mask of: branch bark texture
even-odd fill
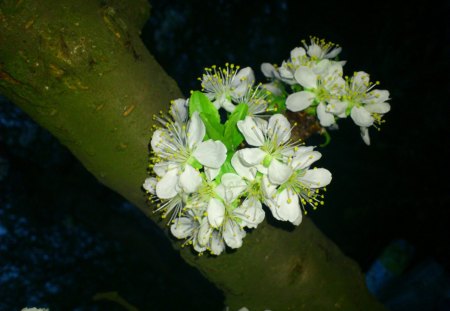
[[[84,165],[101,182],[131,201],[149,217],[167,231],[149,206],[141,185],[146,176],[148,161],[148,145],[151,135],[152,115],[167,108],[171,99],[183,97],[176,84],[163,70],[149,53],[139,38],[140,29],[149,16],[149,4],[144,0],[111,1],[105,0],[60,0],[56,1],[4,0],[0,3],[0,92],[18,105],[41,125],[51,131]],[[265,222],[246,237],[242,248],[216,257],[195,255],[190,249],[180,249],[183,258],[224,291],[227,305],[234,311],[245,305],[252,311],[269,309],[273,311],[292,310],[383,310],[383,308],[366,290],[363,276],[355,263],[343,255],[337,247],[318,230],[310,220],[305,219],[298,229],[288,230],[277,228]],[[174,241],[174,247],[179,248],[179,244]]]

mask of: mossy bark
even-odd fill
[[[167,109],[169,101],[182,96],[174,81],[167,75],[145,48],[139,37],[140,29],[149,15],[149,6],[146,0],[111,1],[107,0],[60,0],[56,1],[4,0],[0,3],[0,92],[18,105],[40,124],[52,132],[84,165],[101,182],[131,201],[164,230],[165,226],[152,211],[140,186],[146,176],[148,149],[153,114]],[[244,306],[253,311],[268,309],[275,310],[383,310],[383,308],[366,290],[363,277],[357,265],[341,253],[338,248],[319,231],[307,218],[297,229],[291,230],[277,228],[265,222],[246,237],[242,248],[216,257],[198,256],[188,249],[180,249],[182,256],[225,292],[227,304],[232,311]],[[174,247],[179,248],[179,244],[174,242]]]

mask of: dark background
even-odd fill
[[[429,2],[399,6],[379,2],[347,4],[335,1],[306,2],[292,1],[170,1],[154,0],[152,4],[152,15],[141,35],[149,49],[186,94],[192,89],[199,89],[198,78],[205,66],[230,62],[253,68],[262,82],[259,66],[262,62],[281,63],[302,40],[314,35],[338,43],[344,48],[340,58],[348,61],[344,69],[347,74],[362,70],[381,82],[380,88],[390,90],[392,111],[387,114],[380,133],[371,128],[372,146],[365,146],[359,136],[359,129],[349,120],[340,120],[340,130],[333,132],[331,144],[321,150],[323,157],[318,164],[333,172],[333,181],[328,189],[325,207],[309,214],[320,228],[366,271],[390,241],[402,238],[416,249],[408,270],[426,259],[432,259],[448,272],[450,267],[449,227],[450,223],[449,202],[449,104],[450,2]],[[0,101],[0,310],[18,310],[25,306],[47,306],[54,310],[124,310],[116,303],[92,300],[96,293],[116,291],[129,302],[142,310],[221,310],[223,303],[222,295],[195,271],[182,262],[159,231],[142,215],[117,195],[99,184],[58,142],[4,98]],[[321,139],[313,137],[308,144],[319,144]]]

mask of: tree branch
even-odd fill
[[[146,172],[152,115],[167,108],[170,100],[181,97],[180,91],[145,48],[139,37],[140,28],[148,16],[149,7],[145,0],[112,1],[70,0],[49,1],[5,0],[0,4],[0,91],[18,105],[40,124],[52,132],[84,165],[101,182],[131,201],[167,232],[166,228],[148,206],[141,185],[146,176]],[[225,292],[227,304],[234,310],[246,305],[250,310],[383,310],[382,306],[371,297],[365,287],[362,274],[356,264],[341,253],[338,248],[315,227],[307,218],[296,230],[289,230],[277,228],[265,222],[246,237],[242,248],[216,257],[195,255],[190,249],[181,249],[182,256]]]

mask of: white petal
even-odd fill
[[[241,160],[244,165],[249,166],[253,166],[262,163],[262,162],[267,154],[267,153],[258,148],[244,148],[239,151],[239,155]]]
[[[172,234],[179,239],[183,239],[188,237],[191,236],[193,231],[194,227],[193,219],[185,217],[179,217],[181,218],[176,218],[170,228]]]
[[[262,88],[267,90],[268,91],[272,94],[276,96],[278,96],[282,94],[282,90],[278,87],[278,83],[273,82],[271,83],[262,84],[261,86]]]
[[[340,47],[335,47],[337,48],[333,48],[331,51],[324,55],[324,58],[334,58],[341,52],[342,48]]]
[[[295,152],[295,156],[299,156],[303,154],[314,150],[314,147],[312,146],[298,146]]]
[[[329,71],[329,69],[332,63],[331,61],[327,59],[324,59],[315,64],[312,65],[314,66],[310,69],[317,75],[323,76],[326,75]]]
[[[254,180],[257,171],[255,167],[244,165],[242,161],[240,156],[241,150],[237,151],[237,153],[236,151],[231,160],[231,163],[236,172],[242,177],[247,179],[248,180]]]
[[[324,127],[328,127],[335,123],[334,115],[326,111],[326,107],[325,104],[321,103],[320,103],[317,108],[317,115],[321,125]]]
[[[247,197],[242,205],[237,208],[233,211],[233,214],[238,217],[243,221],[242,225],[251,228],[256,228],[258,224],[259,224],[264,220],[265,214],[262,208],[261,202],[257,199],[253,197]]]
[[[159,180],[156,186],[156,194],[159,198],[164,199],[168,199],[173,198],[176,194],[177,196],[177,187],[179,178],[178,171],[177,169],[171,169]]]
[[[368,127],[372,125],[374,121],[374,119],[368,111],[362,107],[353,107],[351,111],[351,117],[357,126]]]
[[[286,100],[286,108],[289,110],[294,112],[301,111],[309,107],[312,103],[315,98],[315,94],[311,92],[307,91],[303,91],[295,93],[289,95]]]
[[[242,246],[242,239],[245,237],[246,233],[235,221],[229,220],[225,223],[224,227],[223,236],[226,244],[230,247],[234,249],[238,248]]]
[[[162,162],[158,162],[154,164],[153,169],[153,170],[157,176],[162,177],[163,177],[170,168],[175,168],[173,167],[169,167],[171,163],[172,162],[168,162],[164,161]]]
[[[294,170],[303,169],[308,168],[311,164],[320,159],[322,155],[321,154],[320,152],[315,151],[311,151],[303,153],[297,155],[293,158],[291,166],[292,166]]]
[[[214,141],[210,139],[204,142],[200,142],[192,155],[203,165],[209,167],[216,168],[220,168],[224,162],[226,158],[227,149],[225,145],[220,141]]]
[[[348,102],[342,101],[336,99],[332,99],[328,101],[328,105],[326,107],[326,111],[335,115],[338,116],[345,112],[346,109],[348,105]]]
[[[261,164],[257,164],[259,165],[256,165],[256,167],[258,171],[259,172],[265,175],[269,174],[268,173],[268,168]]]
[[[270,200],[269,201],[275,198],[276,190],[277,186],[271,183],[270,182],[267,176],[263,176],[261,187],[261,189],[266,200]]]
[[[284,63],[279,69],[279,71],[281,78],[288,80],[292,80],[294,77],[293,73],[292,72]]]
[[[269,120],[268,127],[268,132],[277,142],[279,144],[287,142],[290,138],[291,128],[291,126],[289,122],[285,116],[281,114],[276,114],[272,116],[271,116]]]
[[[215,101],[219,104],[219,106],[224,108],[226,111],[230,112],[230,113],[234,111],[236,107],[235,106],[226,96],[222,96],[220,99],[220,100]]]
[[[219,255],[223,252],[225,248],[225,244],[220,234],[217,230],[214,230],[211,237],[210,244],[211,253],[215,255]]]
[[[194,146],[202,141],[204,137],[206,132],[205,127],[199,115],[198,111],[195,111],[192,115],[188,125],[187,136],[188,146],[191,148],[195,147]]]
[[[184,192],[188,193],[192,193],[198,190],[199,187],[202,183],[202,178],[199,172],[190,165],[186,165],[186,166],[183,173],[181,174],[179,179],[179,183]]]
[[[366,145],[370,145],[370,138],[369,134],[368,129],[367,127],[360,127],[361,135],[362,138]]]
[[[225,201],[230,203],[234,201],[245,189],[246,188],[246,184],[244,180],[238,175],[233,173],[225,173],[221,178],[221,184],[225,189],[231,193],[231,197],[230,195],[226,195],[226,197],[224,197]]]
[[[281,221],[284,221],[284,219],[280,218],[280,216],[278,214],[278,208],[273,200],[267,200],[263,203],[265,203],[271,212],[274,218]]]
[[[323,57],[322,56],[322,50],[320,46],[316,44],[310,44],[312,45],[308,46],[307,52],[309,56],[319,58]]]
[[[294,75],[296,80],[299,84],[305,88],[310,89],[316,89],[317,87],[317,82],[318,78],[316,74],[313,71],[313,70],[307,67],[301,66],[296,70]]]
[[[306,55],[306,51],[301,47],[296,47],[291,51],[290,55],[292,63],[298,66],[301,62],[299,61]]]
[[[220,227],[223,222],[225,215],[225,207],[223,203],[219,200],[215,198],[211,198],[208,205],[207,211],[209,224],[213,227],[216,228]]]
[[[289,177],[290,177],[292,173],[292,169],[289,165],[282,163],[279,161],[275,159],[273,159],[270,164],[269,168],[268,169],[268,176],[269,180],[272,184],[279,185],[280,185],[287,181]]]
[[[254,73],[251,67],[246,67],[239,70],[236,75],[233,79],[231,84],[234,88],[235,87],[241,84],[246,84],[244,85],[251,86],[254,82],[255,80]]]
[[[169,135],[167,131],[163,129],[156,129],[158,130],[154,131],[152,136],[151,143],[151,147],[153,151],[157,154],[161,154],[164,149],[165,144],[168,142]]]
[[[306,171],[304,176],[298,178],[299,181],[304,184],[310,188],[314,189],[315,188],[319,188],[327,186],[331,181],[332,177],[331,173],[326,169],[322,168],[316,168]]]
[[[263,133],[259,127],[257,126],[252,117],[248,116],[245,116],[247,117],[243,120],[238,121],[237,124],[238,128],[243,135],[247,143],[253,146],[262,146],[264,142],[264,137]]]
[[[207,250],[207,247],[203,245],[202,246],[199,242],[198,235],[195,235],[193,240],[193,244],[192,244],[195,251],[199,252],[200,253],[201,253]]]
[[[380,102],[382,103],[369,104],[364,106],[365,109],[371,113],[385,114],[386,113],[390,111],[390,104],[385,102]]]
[[[261,66],[261,70],[264,76],[268,78],[275,78],[279,77],[279,75],[276,69],[272,64],[268,63],[262,63]]]
[[[188,113],[187,109],[186,100],[181,98],[173,101],[170,107],[170,112],[172,116],[175,121],[181,124],[186,122],[188,118]]]
[[[354,73],[354,75],[352,78],[352,89],[360,91],[360,93],[365,93],[368,87],[368,84],[370,80],[369,74],[366,73],[362,71],[361,71]]]
[[[286,221],[295,222],[299,216],[301,212],[298,196],[290,189],[284,189],[277,197],[276,201],[277,205],[277,214],[281,219]]]
[[[216,168],[204,167],[204,171],[207,178],[210,181],[214,180],[219,173],[220,172],[220,168]]]
[[[384,102],[390,99],[389,96],[390,96],[389,91],[385,90],[372,90],[370,93],[369,91],[368,98],[362,102],[367,103],[371,103],[371,104]]]
[[[155,193],[156,195],[156,189],[157,179],[154,177],[148,177],[144,182],[143,187],[145,190],[154,195]]]
[[[296,220],[295,219],[292,223],[297,226],[302,222],[303,213],[300,211],[299,215]]]
[[[197,241],[199,245],[199,246],[203,247],[207,246],[210,240],[213,230],[213,229],[210,225],[208,220],[205,216],[201,221],[199,229],[197,235]]]
[[[329,62],[327,68],[325,76],[329,76],[340,77],[343,75],[343,68],[341,63],[339,62],[331,61],[327,61]],[[345,83],[345,80],[344,81]]]

